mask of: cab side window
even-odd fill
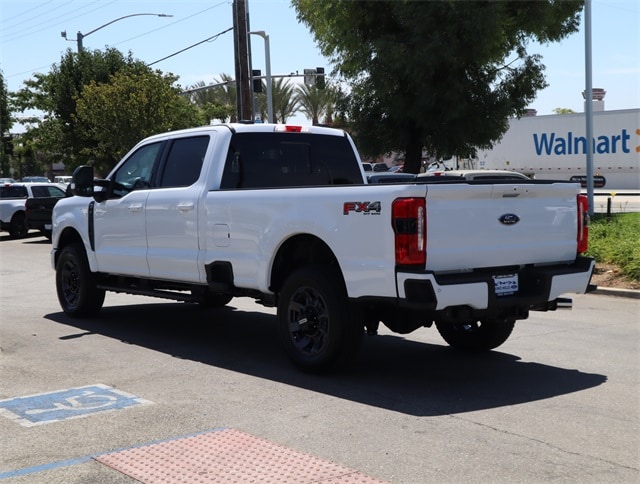
[[[46,187],[37,186],[33,186],[32,189],[32,193],[34,198],[43,198],[49,196],[49,193]]]
[[[161,150],[162,142],[158,142],[143,146],[133,153],[129,157],[118,170],[115,175],[113,181],[114,183],[113,194],[120,197],[125,195],[133,190],[151,187],[152,178],[154,174],[154,168]]]
[[[161,187],[179,187],[190,186],[198,180],[201,172],[205,155],[209,142],[209,136],[197,136],[199,137],[179,138],[172,141],[162,173],[159,185]]]

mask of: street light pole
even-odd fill
[[[137,13],[123,16],[115,19],[96,28],[85,34],[78,31],[76,36],[77,48],[78,53],[83,52],[83,39],[87,36],[111,24],[123,19],[136,16],[148,16],[169,17],[173,17],[173,15],[162,14],[152,13]],[[61,32],[61,36],[67,40],[66,31]]]
[[[265,43],[265,60],[266,68],[265,66],[266,75],[265,79],[266,83],[267,95],[267,123],[274,123],[273,116],[272,86],[271,75],[270,48],[269,37],[264,31],[255,31],[253,32],[249,32],[249,34],[257,35],[263,38]]]
[[[592,41],[591,18],[591,0],[586,0],[584,5],[585,41],[585,96],[586,144],[586,181],[587,195],[590,217],[594,214],[594,197],[593,192],[594,188],[593,171],[593,101],[592,74]]]

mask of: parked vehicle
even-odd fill
[[[382,162],[380,163],[375,163],[372,165],[374,173],[375,172],[385,172],[389,170],[389,168],[387,164]]]
[[[295,364],[312,371],[342,366],[356,355],[365,331],[374,334],[380,321],[392,331],[402,334],[433,325],[452,347],[473,351],[494,349],[509,337],[517,320],[526,319],[532,310],[548,311],[572,305],[565,293],[588,291],[594,260],[584,256],[588,239],[586,198],[575,183],[527,180],[466,180],[443,183],[366,184],[357,150],[348,134],[338,129],[264,124],[226,124],[165,133],[147,138],[134,147],[104,180],[95,180],[92,166],[78,167],[71,185],[76,196],[61,199],[54,207],[51,261],[56,273],[56,289],[62,309],[71,316],[88,317],[101,309],[107,290],[224,307],[234,297],[252,297],[265,306],[277,306],[278,330],[283,347]]]
[[[53,193],[61,192],[64,194],[60,188],[53,184],[48,183],[17,183],[0,185],[0,230],[8,231],[12,238],[21,238],[26,236],[29,230],[26,215],[26,201],[31,198],[46,197]]]
[[[69,176],[63,175],[61,176],[55,176],[54,179],[54,183],[59,184],[65,187],[71,182],[72,176]]]
[[[26,176],[28,177],[23,177],[20,182],[27,183],[35,183],[33,182],[42,183],[50,183],[50,181],[47,177],[41,176]]]
[[[27,198],[25,205],[26,224],[28,228],[38,230],[46,237],[50,240],[52,229],[52,216],[53,208],[60,199],[65,197],[65,192],[58,184],[50,184],[46,186],[36,186],[32,187],[33,197]]]
[[[478,169],[480,170],[439,170],[426,172],[418,175],[418,179],[432,177],[446,177],[450,179],[453,177],[458,177],[467,180],[529,180],[530,178],[523,174],[514,171],[500,170]]]
[[[367,181],[369,184],[392,183],[412,183],[417,182],[417,175],[408,173],[386,172],[372,172],[367,174]]]

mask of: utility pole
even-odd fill
[[[233,0],[233,13],[234,39],[236,82],[236,93],[238,120],[251,120],[253,116],[251,98],[251,78],[249,68],[248,35],[247,14],[247,0]]]

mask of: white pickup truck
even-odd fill
[[[26,212],[26,204],[32,201],[43,201],[52,198],[59,198],[65,195],[64,191],[57,185],[47,182],[33,182],[15,183],[0,184],[0,230],[7,230],[11,238],[21,238],[26,237],[31,227]],[[42,224],[38,224],[32,228],[42,229],[43,233],[48,233],[51,227],[45,228]]]
[[[56,273],[57,292],[62,309],[71,316],[90,316],[102,307],[106,291],[144,295],[223,307],[234,297],[252,297],[264,305],[277,307],[279,333],[285,350],[295,363],[306,370],[322,370],[343,365],[353,358],[365,332],[375,333],[380,320],[393,332],[406,333],[434,324],[446,342],[457,349],[486,351],[502,344],[510,335],[516,320],[527,318],[530,310],[552,310],[572,304],[563,294],[588,292],[594,261],[580,254],[587,250],[588,209],[578,183],[520,180],[495,181],[429,180],[404,184],[367,184],[355,145],[345,131],[321,127],[227,124],[160,134],[143,140],[120,161],[106,179],[95,180],[91,166],[77,168],[71,185],[74,195],[54,205],[51,261]]]

